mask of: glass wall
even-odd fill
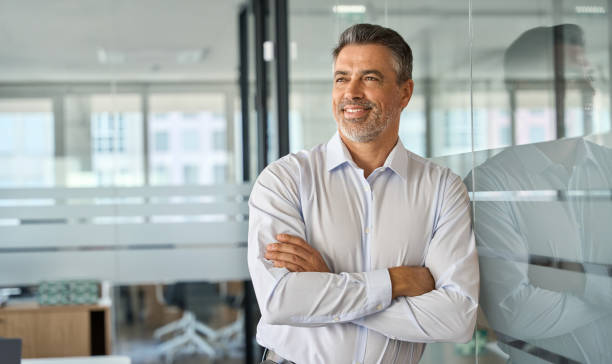
[[[513,363],[569,362],[574,363],[602,363],[611,361],[612,318],[611,271],[612,256],[610,221],[611,216],[612,156],[610,133],[610,22],[608,2],[595,1],[587,3],[576,1],[530,2],[514,3],[500,18],[490,15],[492,4],[486,1],[473,1],[473,73],[475,138],[492,139],[496,128],[485,112],[504,111],[504,136],[501,143],[476,144],[474,152],[476,164],[464,181],[473,192],[474,220],[481,266],[481,327]],[[505,96],[505,103],[491,99],[491,91]]]
[[[110,354],[128,356],[134,364],[172,362],[177,363],[244,362],[243,281],[249,277],[246,267],[246,202],[251,186],[242,182],[240,108],[238,81],[238,13],[241,1],[184,1],[173,3],[162,1],[0,1],[0,146],[0,337],[22,337],[24,358]],[[6,292],[12,293],[4,308]]]
[[[290,72],[290,136],[292,152],[326,142],[337,129],[331,111],[332,68],[331,52],[340,33],[351,24],[369,22],[393,28],[405,38],[413,50],[415,91],[410,103],[401,115],[400,138],[408,149],[445,166],[463,178],[471,194],[475,234],[480,257],[481,285],[479,320],[473,341],[467,344],[430,344],[423,357],[423,363],[522,363],[567,362],[602,363],[611,361],[612,321],[611,236],[607,221],[612,221],[612,165],[610,107],[610,11],[608,2],[554,1],[389,1],[381,2],[290,2],[289,17],[291,55]]]

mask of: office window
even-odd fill
[[[136,94],[118,94],[114,95],[102,94],[75,94],[66,96],[64,104],[65,115],[63,128],[67,134],[67,152],[71,155],[78,155],[79,163],[74,166],[79,167],[69,172],[70,184],[74,186],[97,185],[138,185],[143,183],[143,137],[142,133],[143,121],[141,96]],[[85,148],[89,149],[92,153],[82,153]],[[130,171],[126,174],[120,174],[120,170]],[[101,179],[94,177],[99,175],[108,176]],[[84,138],[89,134],[90,139]]]
[[[224,130],[216,130],[212,132],[213,145],[213,149],[217,151],[222,151],[226,150],[226,134]]]
[[[182,131],[181,138],[181,142],[183,150],[187,152],[197,152],[200,148],[200,132],[196,129],[187,129]]]
[[[149,113],[151,120],[149,127],[150,138],[153,145],[148,161],[152,165],[161,165],[176,166],[171,173],[169,183],[174,184],[190,183],[207,184],[214,183],[213,165],[220,164],[227,165],[230,154],[225,139],[227,135],[227,121],[224,113],[225,101],[225,95],[221,93],[153,93],[149,99]],[[151,178],[152,184],[155,179]]]
[[[155,133],[154,141],[155,151],[158,152],[167,152],[169,149],[169,136],[168,132],[164,131],[160,131]]]
[[[151,180],[151,184],[158,185],[162,185],[169,184],[171,179],[170,178],[170,169],[165,165],[157,165],[155,166],[154,166]]]
[[[0,99],[0,166],[0,186],[9,187],[26,186],[30,187],[50,185],[54,184],[54,155],[55,141],[54,122],[51,99]]]
[[[184,165],[183,168],[183,183],[186,184],[198,184],[199,182],[199,170],[197,166],[193,165]]]
[[[215,165],[213,168],[214,184],[219,184],[226,183],[226,170],[227,170],[226,166],[222,165]]]

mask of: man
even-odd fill
[[[398,139],[400,112],[408,104],[413,90],[411,49],[396,31],[375,25],[359,24],[344,30],[334,54],[333,111],[339,130],[327,144],[284,157],[267,167],[257,179],[250,197],[249,246],[248,263],[262,317],[258,326],[257,341],[268,349],[267,362],[325,363],[418,363],[427,342],[444,341],[466,342],[472,337],[478,302],[478,264],[470,218],[467,192],[459,177],[449,171],[407,151]]]

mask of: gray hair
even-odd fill
[[[343,48],[348,45],[357,44],[373,44],[382,45],[386,47],[391,51],[393,59],[393,64],[397,77],[397,83],[401,84],[406,81],[412,79],[412,72],[413,58],[411,48],[399,34],[394,30],[377,25],[369,24],[355,24],[344,31],[340,36],[338,44],[334,49],[332,54],[335,61]]]

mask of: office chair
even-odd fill
[[[211,343],[218,339],[217,333],[210,327],[198,321],[193,313],[187,310],[186,299],[186,283],[178,283],[167,287],[166,299],[164,296],[162,286],[156,286],[156,295],[159,302],[163,304],[171,304],[179,307],[183,312],[182,317],[178,320],[163,326],[155,330],[153,334],[155,338],[160,340],[166,335],[175,334],[172,338],[162,343],[158,348],[159,357],[165,357],[166,363],[172,363],[175,356],[179,351],[193,353],[203,353],[214,359],[218,357],[218,353]]]
[[[224,357],[242,357],[244,353],[244,317],[241,309],[244,294],[235,292],[228,294],[228,283],[219,283],[217,292],[217,285],[209,283],[191,285],[189,290],[192,294],[188,294],[188,283],[179,283],[167,287],[165,296],[161,286],[156,286],[156,295],[159,302],[163,304],[169,303],[178,307],[184,312],[180,319],[155,330],[154,337],[161,340],[164,336],[175,335],[158,346],[159,357],[165,357],[166,363],[171,363],[178,352],[193,353],[202,353],[213,359]],[[214,297],[214,302],[219,303],[219,296],[230,307],[239,310],[236,320],[229,324],[218,329],[214,329],[196,319],[195,314],[188,310],[188,298],[193,296],[194,291],[198,293],[200,297],[210,302],[210,297]]]

